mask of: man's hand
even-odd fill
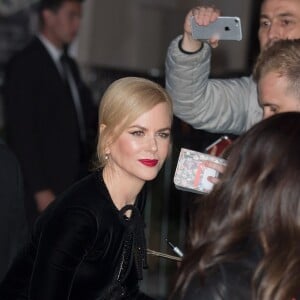
[[[215,21],[220,15],[220,10],[212,6],[198,6],[189,11],[185,19],[184,27],[184,31],[182,43],[182,49],[188,52],[195,52],[202,47],[202,41],[193,39],[192,36],[190,19],[193,15],[197,24],[199,25],[206,26]],[[212,48],[216,48],[218,45],[218,40],[214,39],[210,39],[208,42]]]
[[[36,201],[38,212],[41,212],[46,209],[47,206],[53,201],[54,201],[55,197],[54,193],[49,189],[50,190],[42,190],[34,194],[34,197]]]

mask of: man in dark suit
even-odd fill
[[[40,32],[26,48],[12,58],[8,65],[4,86],[4,94],[6,118],[6,129],[8,142],[20,162],[25,182],[26,204],[30,223],[32,223],[39,212],[43,211],[55,198],[60,193],[75,181],[87,172],[87,167],[96,130],[96,120],[97,110],[91,98],[91,94],[81,79],[78,68],[74,60],[67,55],[66,48],[74,39],[79,29],[83,0],[41,0],[39,13],[40,19]]]
[[[15,157],[0,138],[0,281],[2,280],[10,265],[13,259],[22,245],[24,244],[27,237],[27,230],[28,228],[25,215],[23,196],[23,184],[19,166]]]

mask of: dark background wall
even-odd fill
[[[160,75],[163,71],[165,55],[169,42],[176,36],[182,32],[184,18],[188,10],[200,2],[195,0],[162,0],[158,1],[152,0],[129,0],[125,1],[115,0],[88,0],[85,4],[85,11],[81,33],[78,43],[78,57],[82,64],[88,66],[101,66],[151,72]],[[255,1],[246,0],[242,1],[236,0],[230,0],[224,1],[217,0],[213,1],[202,1],[202,3],[214,4],[221,9],[223,15],[239,16],[242,22],[243,40],[239,42],[227,41],[222,42],[219,48],[214,51],[213,70],[214,74],[234,73],[248,71],[248,48],[251,36],[252,16],[252,10]]]

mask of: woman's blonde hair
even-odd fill
[[[171,99],[165,89],[158,84],[148,79],[136,77],[127,77],[114,81],[105,92],[101,100],[99,108],[99,129],[97,147],[97,154],[98,162],[96,163],[96,167],[102,167],[106,165],[105,152],[107,146],[115,141],[125,129],[127,127],[131,124],[142,114],[150,110],[159,103],[166,103],[169,108],[170,119],[172,120],[173,112]]]

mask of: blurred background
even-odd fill
[[[240,17],[242,25],[243,40],[239,42],[235,41],[223,41],[218,48],[213,51],[212,68],[212,76],[223,78],[250,74],[253,63],[258,52],[257,30],[260,1],[250,0],[222,0],[207,1],[183,0],[86,0],[84,4],[84,13],[80,33],[71,49],[71,53],[77,60],[82,70],[83,77],[91,89],[96,103],[100,102],[101,96],[108,85],[117,78],[130,75],[146,77],[164,85],[164,64],[167,48],[172,39],[182,32],[184,18],[189,9],[199,4],[213,4],[220,8],[223,15]],[[164,169],[156,180],[150,185],[146,213],[148,245],[150,249],[166,253],[173,254],[165,241],[165,237],[183,249],[188,219],[188,212],[193,205],[194,194],[175,190],[172,180],[174,173],[180,148],[183,147],[201,151],[223,133],[215,134],[193,129],[183,122],[175,118],[172,151]],[[5,136],[5,123],[2,110],[1,87],[3,83],[3,71],[6,63],[13,53],[23,47],[35,33],[37,29],[36,8],[39,0],[0,0],[0,134]],[[177,266],[177,262],[149,255],[149,268],[146,272],[142,287],[145,291],[159,299],[165,299],[169,293]]]

